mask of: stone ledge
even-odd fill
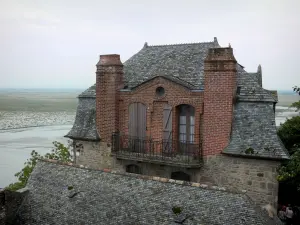
[[[144,175],[117,171],[109,169],[98,169],[87,167],[82,165],[78,165],[71,163],[66,163],[55,160],[49,159],[40,159],[40,161],[57,164],[60,165],[69,166],[77,168],[91,170],[108,173],[119,175],[128,176],[139,179],[156,181],[164,183],[169,183],[177,185],[181,185],[194,187],[198,187],[203,189],[207,189],[232,193],[239,194],[245,194],[245,192],[236,190],[232,190],[224,187],[216,186],[210,186],[206,184],[198,183],[194,182],[190,182],[179,180],[170,179],[161,177]]]

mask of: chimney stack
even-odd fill
[[[214,155],[222,152],[223,149],[228,145],[230,136],[233,117],[233,101],[236,90],[236,64],[236,60],[233,54],[233,50],[230,46],[226,48],[215,48],[209,49],[207,56],[204,63],[204,104],[203,125],[204,129],[203,138],[203,155]]]
[[[97,129],[100,136],[101,141],[108,143],[112,142],[111,141],[111,137],[113,133],[119,131],[119,102],[120,90],[123,84],[123,65],[120,59],[120,55],[114,54],[109,55],[100,55],[100,59],[96,66],[97,67],[96,76],[96,117]]]

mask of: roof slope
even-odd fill
[[[262,214],[253,207],[253,203],[243,194],[238,194],[190,186],[171,183],[165,183],[157,181],[140,179],[135,175],[124,175],[80,168],[42,161],[39,161],[33,171],[26,187],[29,191],[29,195],[19,210],[19,218],[26,218],[31,217],[30,225],[41,224],[45,225],[52,224],[61,225],[70,224],[103,224],[107,225],[112,224],[164,224],[168,225],[177,223],[174,222],[175,217],[172,211],[172,207],[177,206],[181,207],[185,213],[190,216],[183,224],[209,224],[237,225],[258,224],[256,225],[268,224],[269,219]],[[71,185],[75,189],[67,190]]]
[[[96,95],[96,84],[93,85],[80,94],[78,97],[95,97]]]
[[[271,103],[268,104],[263,102],[237,102],[235,106],[232,132],[230,144],[225,148],[223,152],[229,154],[249,156],[256,157],[262,157],[276,159],[288,159],[289,155],[286,150],[276,133],[275,114]]]
[[[187,87],[192,90],[195,89],[204,89],[204,61],[208,51],[211,48],[215,48],[220,47],[215,37],[213,42],[167,45],[150,46],[146,45],[139,52],[134,55],[124,63],[124,76],[125,84],[131,89],[154,77],[159,76],[168,77],[175,82]],[[247,73],[241,65],[237,64],[237,85],[241,87],[240,101],[256,101],[275,102],[276,100],[269,92],[260,86],[258,77],[258,73]],[[96,93],[96,85],[93,85],[82,93],[79,97],[95,97]]]
[[[277,99],[267,90],[263,89],[260,85],[258,81],[257,74],[255,73],[249,73],[244,70],[241,66],[237,65],[237,72],[238,70],[237,79],[237,86],[241,88],[240,93],[238,97],[238,101],[244,101],[265,102],[277,102]]]
[[[82,140],[93,141],[98,141],[101,139],[100,138],[97,131],[96,124],[96,99],[93,97],[83,97],[83,93],[82,95],[81,93],[82,97],[79,97],[79,101],[76,113],[76,116],[75,121],[72,128],[69,132],[65,137],[68,137],[72,139]]]
[[[124,78],[129,88],[134,87],[154,76],[160,75],[164,76],[177,77],[187,82],[195,85],[195,89],[202,89],[204,80],[203,81],[204,60],[207,55],[208,50],[211,48],[220,47],[215,38],[215,41],[211,42],[172,45],[150,46],[146,46],[124,63]]]

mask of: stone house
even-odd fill
[[[101,55],[97,67],[95,84],[79,95],[79,102],[74,126],[66,136],[74,141],[74,150],[76,157],[76,164],[100,169],[109,168],[122,172],[128,172],[221,186],[236,190],[243,190],[259,205],[270,203],[276,205],[278,190],[277,174],[276,170],[282,160],[290,158],[276,132],[275,117],[275,108],[277,101],[277,92],[267,90],[262,87],[262,71],[260,65],[255,73],[246,72],[243,66],[239,64],[235,58],[231,47],[221,47],[215,37],[212,42],[151,46],[146,43],[142,49],[125,62],[121,62],[119,55]]]

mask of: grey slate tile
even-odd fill
[[[78,105],[76,113],[75,121],[72,128],[69,132],[65,137],[67,137],[73,139],[81,140],[94,141],[98,141],[101,139],[100,138],[97,131],[96,124],[96,106],[95,97],[86,97],[86,95],[82,95],[78,98],[79,100]]]
[[[129,176],[79,168],[42,161],[39,161],[31,175],[26,187],[29,192],[27,199],[22,205],[18,212],[18,216],[24,220],[22,224],[41,225],[39,224],[47,225],[54,224],[58,225],[71,224],[96,224],[100,225],[119,224],[175,224],[175,216],[172,211],[172,207],[177,206],[181,207],[184,214],[191,216],[182,224],[193,224],[248,225],[252,225],[273,224],[268,217],[255,207],[249,198],[243,194],[239,194],[228,192],[201,188],[170,183],[165,183],[157,181],[140,179],[133,176]],[[70,192],[78,192],[78,194],[72,198],[69,197]],[[68,190],[69,185],[73,187],[73,190]]]
[[[232,133],[230,143],[222,152],[230,154],[257,157],[263,157],[275,159],[282,159],[280,158],[288,159],[289,155],[276,133],[275,114],[273,110],[273,104],[265,102],[238,102],[235,106]],[[245,151],[250,148],[254,151]]]

